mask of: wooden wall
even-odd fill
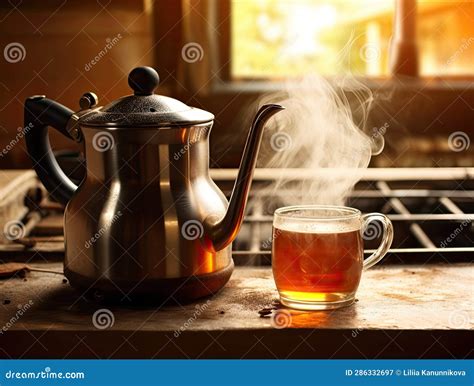
[[[13,0],[0,3],[0,87],[0,151],[18,134],[17,128],[23,125],[23,101],[30,95],[43,94],[77,110],[79,97],[88,90],[97,93],[101,105],[130,92],[126,78],[131,68],[138,65],[152,65],[158,68],[162,81],[159,92],[178,98],[189,104],[213,112],[216,118],[211,137],[211,166],[216,167],[238,167],[251,116],[264,91],[248,85],[233,84],[218,91],[211,91],[203,95],[179,91],[179,70],[182,63],[181,50],[185,42],[182,33],[182,0],[41,0]],[[452,152],[448,146],[448,136],[455,131],[464,131],[474,141],[472,123],[474,119],[474,92],[472,78],[453,85],[443,80],[401,82],[395,81],[386,83],[383,90],[373,87],[379,98],[369,120],[369,127],[380,127],[388,123],[386,152],[373,159],[373,166],[472,166],[474,162],[474,145],[462,152]],[[0,168],[25,168],[30,167],[23,140],[0,158]],[[6,60],[3,50],[11,43],[22,44],[25,54],[23,60],[13,63]],[[76,148],[74,143],[52,132],[52,141],[55,149]],[[103,55],[108,39],[115,39],[116,43]],[[101,58],[95,65],[90,62],[99,54]],[[219,4],[226,4],[225,0],[219,0]]]
[[[4,148],[16,135],[18,127],[23,126],[23,103],[26,97],[37,94],[43,94],[62,103],[74,110],[78,108],[79,97],[86,91],[92,91],[98,93],[100,103],[104,104],[120,96],[130,93],[127,83],[127,75],[130,69],[137,65],[153,64],[151,11],[146,1],[106,0],[93,1],[89,0],[44,0],[40,1],[24,0],[15,4],[15,0],[10,2],[2,2],[0,6],[0,46],[2,53],[8,44],[19,43],[24,47],[24,59],[14,63],[7,61],[4,54],[0,58],[0,148]],[[24,141],[21,141],[0,160],[0,168],[29,167],[29,162],[26,155]],[[52,132],[52,143],[59,148],[64,147],[74,148],[74,143]],[[102,56],[96,64],[90,63],[98,55]],[[8,60],[17,61],[12,55]],[[104,55],[99,53],[108,50]]]

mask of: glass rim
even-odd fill
[[[346,206],[330,205],[323,205],[316,204],[312,205],[297,205],[282,207],[275,210],[274,216],[279,218],[292,220],[313,221],[315,220],[320,221],[337,221],[358,218],[362,215],[361,211],[355,208]],[[331,210],[338,211],[342,214],[326,215],[326,216],[315,214],[307,214],[295,215],[295,211],[322,211],[325,210]]]

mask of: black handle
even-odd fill
[[[68,108],[43,96],[29,97],[25,102],[24,116],[25,128],[25,138],[28,152],[33,164],[35,171],[43,184],[52,196],[61,203],[66,204],[71,198],[77,187],[66,175],[59,166],[52,151],[48,135],[48,126],[53,127],[67,137],[72,139],[66,128],[69,120],[74,112]]]

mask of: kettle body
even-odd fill
[[[44,97],[30,97],[25,104],[25,122],[33,127],[26,136],[27,147],[38,175],[52,196],[66,205],[64,219],[65,249],[64,271],[71,284],[82,291],[127,300],[144,295],[163,300],[191,300],[217,292],[230,278],[233,268],[231,244],[241,224],[264,123],[272,115],[282,108],[276,104],[260,110],[251,128],[230,203],[209,176],[209,135],[213,122],[213,115],[202,110],[194,109],[170,98],[153,95],[153,89],[158,83],[158,76],[152,68],[142,67],[132,71],[128,80],[136,94],[122,98],[103,108],[96,108],[95,94],[85,94],[81,100],[81,110],[76,113]],[[77,188],[60,169],[52,154],[47,135],[49,125],[82,144],[86,162],[86,176]]]
[[[207,291],[214,292],[227,282],[232,271],[231,244],[216,252],[204,229],[205,220],[211,216],[224,217],[228,206],[226,198],[210,178],[208,171],[208,139],[210,124],[180,128],[143,129],[138,131],[122,130],[103,130],[95,128],[81,128],[84,138],[87,173],[85,178],[66,206],[65,213],[65,274],[73,285],[84,287],[92,286],[106,292],[123,291],[124,296],[132,293],[153,293],[161,297],[172,296],[179,298],[192,286],[192,294],[184,294],[186,298],[205,296]]]

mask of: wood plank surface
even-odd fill
[[[122,306],[96,303],[86,299],[64,282],[61,275],[31,272],[26,280],[19,278],[0,281],[0,324],[5,327],[0,334],[0,357],[91,357],[142,358],[157,357],[171,358],[190,357],[253,357],[260,358],[289,357],[348,358],[352,357],[395,358],[411,357],[462,358],[472,355],[473,299],[473,268],[464,264],[451,265],[401,266],[380,267],[365,272],[357,297],[358,301],[352,306],[334,311],[304,312],[280,308],[264,319],[257,312],[265,307],[270,307],[277,296],[270,268],[250,267],[238,267],[228,285],[218,294],[213,297],[185,305],[160,305]],[[100,309],[107,309],[103,313],[105,325],[113,324],[102,330],[93,314]],[[38,263],[30,264],[44,269],[61,270],[61,263]],[[28,304],[27,308],[19,318],[17,312]],[[284,321],[279,326],[277,317]]]

